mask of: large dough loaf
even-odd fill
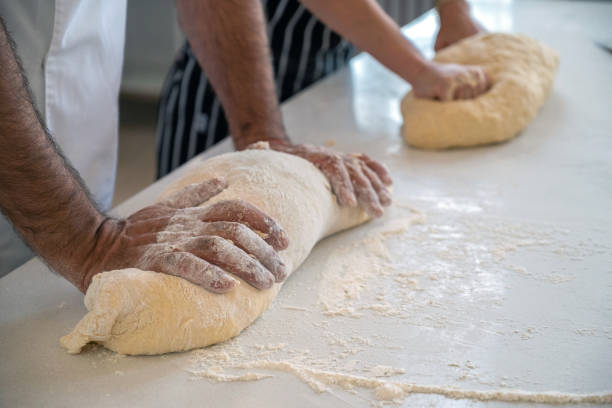
[[[401,104],[403,119],[403,135],[406,142],[413,146],[426,149],[439,149],[480,145],[504,141],[513,138],[533,120],[540,108],[546,100],[552,88],[559,61],[557,53],[549,47],[527,36],[514,34],[490,33],[467,38],[439,52],[434,58],[436,62],[483,66],[490,77],[493,85],[489,91],[475,99],[444,102],[415,98],[411,91],[406,95]]]
[[[281,284],[275,284],[271,289],[259,291],[244,282],[227,294],[213,294],[180,278],[153,272],[134,269],[125,269],[101,273],[95,276],[85,296],[85,305],[89,311],[71,333],[61,338],[61,344],[71,353],[78,353],[85,344],[95,341],[120,354],[158,354],[192,349],[224,341],[238,334],[266,310],[280,289]],[[367,217],[361,209],[339,208],[326,179],[312,164],[296,156],[267,150],[253,150],[222,155],[202,162],[185,177],[170,187],[162,197],[169,195],[187,185],[222,176],[230,186],[206,204],[228,199],[243,199],[255,205],[278,221],[290,238],[289,247],[280,253],[289,270],[293,271],[303,262],[317,242],[326,236],[366,221]]]

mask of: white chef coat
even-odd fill
[[[77,170],[92,193],[95,201],[105,210],[109,208],[112,201],[116,170],[118,126],[118,95],[122,70],[126,12],[126,0],[2,0],[0,4],[0,11],[9,32],[15,42],[33,93],[34,103],[43,116],[51,134],[70,162]],[[0,220],[0,276],[5,265],[15,266],[13,259],[17,252],[24,256],[24,245],[18,242],[5,220]]]

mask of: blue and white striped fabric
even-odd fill
[[[157,133],[158,177],[162,177],[188,160],[228,136],[228,125],[221,105],[205,74],[201,69],[188,43],[186,43],[170,72],[163,87],[159,109]],[[296,0],[263,0],[278,95],[280,103],[345,65],[356,51],[352,45],[318,20]],[[382,0],[383,4],[400,23],[408,22],[433,6],[434,0]]]

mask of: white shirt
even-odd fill
[[[98,203],[104,210],[109,209],[112,201],[116,170],[118,123],[118,95],[122,70],[126,12],[126,0],[13,0],[0,2],[0,12],[15,42],[33,93],[35,105],[42,114],[53,137],[71,163],[78,171]]]
[[[0,0],[0,13],[14,41],[28,79],[36,108],[41,112],[52,135],[68,159],[81,175],[100,207],[105,210],[111,207],[116,172],[118,123],[118,95],[122,70],[127,0]],[[7,220],[0,214],[0,277],[29,259],[33,254],[15,233]]]

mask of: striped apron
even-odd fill
[[[220,102],[206,76],[197,62],[190,45],[186,42],[166,79],[161,96],[158,115],[157,138],[158,178],[167,174],[199,153],[207,149],[228,136],[229,127]],[[344,66],[355,53],[355,47],[317,19],[296,0],[263,0],[264,11],[267,17],[267,28],[279,101],[282,102],[326,76]],[[398,18],[403,25],[433,6],[433,0],[413,0],[409,2],[402,0],[382,0],[383,6]],[[404,3],[411,3],[408,8]]]

